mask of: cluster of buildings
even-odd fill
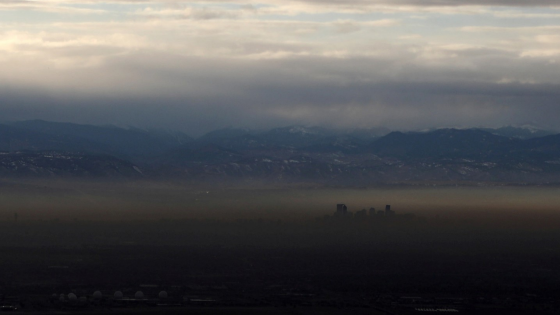
[[[107,299],[107,296],[103,296],[100,291],[95,291],[91,297],[83,296],[78,297],[75,293],[63,294],[58,295],[54,293],[51,298],[52,302],[53,301],[57,300],[62,303],[74,303],[78,302],[83,303],[94,301],[99,301],[103,299]],[[138,291],[135,293],[133,298],[129,298],[125,297],[122,291],[117,291],[113,294],[112,299],[116,301],[144,301],[148,300],[142,291]],[[164,300],[168,298],[168,295],[166,291],[160,291],[158,295],[158,300]]]
[[[210,298],[202,298],[197,296],[193,297],[187,296],[171,296],[165,291],[161,291],[154,296],[149,297],[141,291],[136,291],[133,296],[127,296],[121,291],[117,291],[112,295],[104,295],[99,291],[95,291],[92,296],[84,295],[78,297],[76,293],[62,294],[53,294],[50,299],[52,306],[67,307],[83,307],[106,306],[114,307],[135,306],[175,306],[177,307],[189,305],[195,305],[210,306],[216,304],[217,300]],[[1,306],[0,311],[4,310]],[[16,309],[15,305],[13,308]]]
[[[356,212],[355,214],[349,211],[348,212],[348,207],[344,204],[337,204],[336,210],[333,217],[346,218],[355,218],[364,219],[368,218],[389,217],[393,217],[396,215],[395,211],[391,210],[391,205],[386,205],[384,210],[377,210],[372,207],[368,210],[364,209]]]

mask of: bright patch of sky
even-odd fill
[[[519,50],[525,41],[541,36],[540,43],[556,40],[547,28],[559,25],[560,10],[546,7],[438,6],[367,5],[360,2],[338,5],[334,2],[307,1],[223,2],[141,1],[39,1],[26,2],[6,1],[0,2],[0,31],[9,32],[27,31],[30,38],[34,31],[27,26],[40,24],[44,32],[55,31],[58,35],[81,36],[104,42],[107,35],[119,34],[128,38],[134,38],[138,48],[163,49],[169,52],[186,53],[181,41],[189,41],[190,51],[199,56],[221,56],[225,58],[245,56],[270,56],[274,58],[296,54],[345,56],[364,53],[360,50],[371,41],[384,40],[394,43],[411,43],[422,46],[413,49],[432,49],[434,45],[457,49],[469,49],[475,46],[479,49],[512,49],[516,40]]]

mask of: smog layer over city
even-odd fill
[[[399,314],[448,313],[471,314],[558,314],[560,310],[560,16],[558,0],[344,0],[213,0],[191,1],[157,0],[0,0],[0,310],[30,314]]]

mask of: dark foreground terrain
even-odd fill
[[[556,187],[505,187],[435,188],[379,187],[352,189],[299,187],[241,186],[235,187],[173,184],[160,182],[12,180],[3,179],[0,183],[0,302],[1,310],[37,314],[53,313],[116,314],[401,314],[444,312],[470,314],[551,314],[560,311],[560,190]],[[337,204],[345,202],[352,215],[333,216]],[[391,204],[394,215],[384,214],[385,204]]]
[[[412,215],[347,217],[335,218],[328,209],[324,216],[309,220],[291,221],[260,219],[218,220],[202,219],[118,221],[112,222],[73,220],[11,220],[0,223],[0,300],[6,310],[33,313],[136,314],[347,314],[403,314],[439,312],[473,314],[530,314],[557,313],[560,309],[560,216],[553,212],[517,212],[510,215],[480,211],[470,214],[462,212],[451,216],[424,216]],[[123,298],[113,294],[122,290]],[[101,296],[92,295],[99,289]]]

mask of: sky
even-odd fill
[[[259,129],[293,125],[357,128],[385,127],[394,130],[416,130],[446,127],[491,127],[528,125],[560,131],[560,5],[558,0],[245,0],[191,2],[166,0],[0,0],[0,121],[33,119],[182,130],[193,135],[228,126]]]

